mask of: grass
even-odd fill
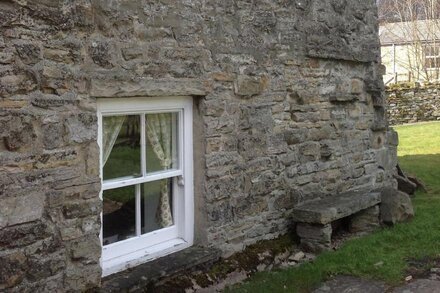
[[[398,130],[400,143],[399,150],[399,162],[404,170],[411,174],[417,175],[427,185],[428,193],[440,195],[440,122],[436,122],[434,123],[425,123],[403,126],[399,126],[394,129]]]
[[[399,161],[404,170],[416,175],[426,184],[428,189],[428,193],[418,193],[413,201],[415,208],[416,216],[411,222],[397,225],[391,228],[382,229],[366,237],[347,241],[338,251],[320,254],[314,262],[305,264],[299,267],[280,271],[259,273],[251,277],[249,281],[241,285],[226,290],[232,292],[309,292],[323,281],[338,274],[351,275],[384,281],[391,285],[397,285],[403,281],[408,264],[408,260],[429,257],[434,257],[440,255],[440,223],[439,219],[440,203],[440,122],[395,127],[400,136]],[[374,265],[382,262],[382,265]]]

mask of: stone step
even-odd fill
[[[362,210],[375,206],[381,202],[381,192],[369,192],[353,191],[333,196],[331,196],[308,202],[293,209],[293,221],[298,222],[314,224],[328,224],[334,221],[354,214]]]
[[[179,252],[157,259],[120,273],[109,276],[103,279],[102,283],[101,292],[123,292],[144,291],[160,280],[166,277],[171,277],[182,272],[189,272],[208,267],[220,259],[221,253],[218,249],[206,248],[197,246],[193,246]]]

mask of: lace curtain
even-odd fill
[[[172,164],[172,114],[151,114],[147,115],[146,127],[147,129],[147,137],[152,147],[155,154],[159,160],[162,167],[165,170],[170,168]],[[106,164],[127,116],[112,116],[103,118],[103,167]],[[172,213],[171,208],[169,192],[168,180],[162,180],[161,183],[159,203],[156,213],[156,220],[161,227],[168,227],[173,225]]]
[[[103,118],[103,134],[102,132],[103,138],[103,168],[107,162],[116,141],[123,125],[126,119],[126,116],[110,116]]]
[[[147,132],[147,136],[155,154],[160,161],[161,166],[165,170],[170,168],[172,164],[172,114],[148,114],[146,124]],[[161,227],[168,227],[174,224],[173,223],[169,192],[168,180],[162,180],[161,183],[159,203],[156,215],[156,220]]]

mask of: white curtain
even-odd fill
[[[147,136],[155,154],[160,161],[161,166],[165,170],[170,168],[172,164],[172,114],[167,114],[164,113],[160,114],[151,114],[147,115],[146,124],[147,132]],[[173,225],[172,213],[171,208],[169,192],[168,180],[161,180],[161,187],[159,203],[156,213],[156,219],[161,227],[168,227]]]
[[[111,116],[107,117],[103,117],[103,133],[102,131],[103,139],[103,167],[106,163],[107,162],[122,127],[126,119],[126,116]]]

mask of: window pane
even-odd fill
[[[172,169],[177,169],[178,167],[177,152],[178,154],[177,145],[177,129],[178,113],[160,113],[158,114],[150,114],[146,115],[146,135],[147,139],[146,146],[146,159],[147,173],[149,173]]]
[[[140,131],[140,116],[136,115],[127,115],[125,116],[115,116],[103,117],[103,143],[103,174],[104,180],[125,177],[139,177],[141,174],[141,163]]]
[[[172,200],[173,196],[172,179],[161,180],[143,184],[141,192],[142,192],[141,199],[141,228],[142,234],[148,233],[159,229],[168,227],[173,225],[173,216],[172,212],[173,206]]]
[[[136,236],[136,220],[135,185],[127,187],[103,191],[103,244],[106,245],[131,238]]]

